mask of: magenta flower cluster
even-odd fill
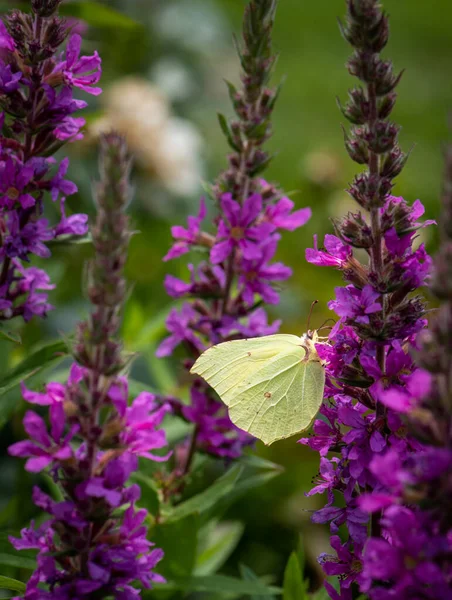
[[[287,280],[293,271],[281,262],[272,262],[282,230],[293,231],[306,223],[310,216],[310,208],[293,211],[294,203],[286,197],[268,196],[269,185],[261,179],[261,192],[252,194],[241,204],[228,193],[223,194],[220,201],[220,214],[216,219],[215,235],[202,231],[202,223],[206,216],[206,208],[203,200],[197,217],[189,217],[187,228],[176,226],[171,229],[175,242],[165,258],[167,260],[181,256],[193,248],[205,248],[210,257],[195,266],[189,265],[190,281],[186,282],[169,275],[165,278],[165,288],[172,298],[188,298],[180,310],[173,309],[167,320],[167,327],[170,334],[159,346],[157,356],[169,356],[179,344],[185,344],[193,360],[209,346],[230,339],[268,335],[278,332],[280,321],[269,324],[262,303],[275,304],[280,300],[275,283]],[[199,380],[192,385],[190,406],[182,406],[182,416],[197,426],[199,448],[214,455],[232,458],[240,456],[243,444],[251,443],[249,436],[238,430],[230,421],[221,402],[214,399],[207,386]],[[227,301],[227,306],[223,309],[227,289],[233,279],[234,289]]]
[[[369,513],[380,509],[386,503],[393,503],[380,495],[381,485],[379,477],[390,479],[397,476],[390,462],[395,456],[401,461],[422,449],[421,443],[409,435],[402,416],[429,388],[429,376],[414,364],[408,348],[415,342],[415,336],[426,324],[418,312],[401,305],[386,319],[382,316],[384,297],[372,281],[372,272],[355,261],[352,248],[336,236],[326,235],[323,249],[307,249],[307,261],[320,266],[334,266],[343,272],[345,277],[358,281],[336,289],[336,298],[328,305],[339,317],[330,335],[331,345],[318,345],[318,353],[326,363],[327,376],[326,395],[328,401],[320,410],[322,417],[314,422],[313,435],[300,441],[320,453],[320,471],[317,483],[308,495],[327,493],[327,505],[312,516],[315,523],[330,523],[332,547],[337,551],[337,557],[324,555],[319,558],[326,574],[340,576],[341,596],[327,583],[332,599],[352,600],[352,583],[356,581],[366,592],[366,571],[363,567],[363,550],[366,545],[366,557],[372,550],[372,542],[368,542]],[[418,201],[410,208],[402,198],[389,197],[381,211],[382,218],[388,225],[384,234],[385,264],[389,281],[409,294],[425,283],[432,265],[422,243],[417,249],[412,249],[417,230],[428,223],[417,222],[424,210]],[[378,352],[383,346],[385,354],[385,368],[383,372],[378,361]],[[349,537],[342,543],[339,537],[339,528],[345,523]],[[404,214],[402,223],[389,218],[391,213]],[[345,507],[337,506],[338,493],[345,498]],[[374,338],[386,331],[384,345]],[[382,414],[375,410],[377,402],[385,408]],[[391,545],[388,541],[379,537],[376,543]],[[337,455],[329,458],[330,451]],[[387,596],[374,596],[380,600]],[[408,303],[420,301],[409,299]]]
[[[151,583],[165,581],[152,570],[164,555],[160,549],[152,549],[152,544],[147,539],[146,510],[136,508],[141,494],[137,484],[126,486],[131,474],[137,470],[139,456],[154,461],[164,461],[168,457],[155,455],[154,451],[167,445],[165,431],[158,428],[169,407],[158,407],[151,393],[142,392],[129,407],[127,379],[121,376],[111,382],[102,400],[101,410],[110,410],[109,417],[103,428],[93,422],[91,413],[82,417],[78,409],[87,398],[83,395],[90,385],[91,372],[73,364],[67,384],[49,383],[43,393],[34,392],[23,387],[23,396],[28,403],[49,408],[49,426],[35,411],[27,411],[24,418],[24,427],[30,439],[16,443],[9,448],[10,455],[27,458],[25,469],[33,474],[47,469],[62,488],[65,498],[58,503],[36,486],[33,492],[33,502],[50,515],[50,519],[39,526],[23,529],[19,539],[10,538],[16,550],[38,549],[38,567],[27,586],[26,599],[43,599],[66,600],[96,593],[101,598],[111,595],[122,600],[129,600],[140,597],[139,591],[131,586],[136,581],[149,588]],[[98,439],[101,450],[92,455],[86,439]]]
[[[449,572],[441,568],[441,562],[450,550],[450,541],[435,519],[415,505],[422,496],[413,493],[450,469],[450,456],[445,452],[428,450],[409,422],[409,416],[418,410],[422,399],[429,395],[431,375],[416,365],[414,358],[418,336],[426,326],[424,301],[416,292],[429,281],[432,264],[423,244],[418,244],[419,231],[434,221],[420,222],[425,207],[418,200],[411,206],[402,198],[391,195],[393,180],[401,171],[407,158],[398,145],[398,126],[388,120],[396,99],[395,89],[400,77],[394,74],[391,62],[382,60],[379,54],[388,41],[388,19],[377,0],[347,0],[347,20],[341,27],[342,34],[354,49],[347,68],[365,85],[349,91],[349,101],[341,111],[353,125],[345,139],[347,152],[355,162],[366,165],[366,170],[356,176],[348,191],[361,209],[333,222],[337,235],[326,235],[323,249],[316,246],[306,252],[307,261],[317,265],[334,267],[342,272],[346,285],[337,289],[329,307],[339,317],[330,335],[330,345],[319,345],[318,351],[327,366],[326,402],[321,409],[321,417],[315,422],[312,437],[299,440],[320,453],[320,471],[317,483],[308,495],[327,493],[327,505],[313,515],[313,522],[329,524],[334,555],[324,554],[318,558],[326,574],[339,578],[339,592],[327,581],[326,587],[332,600],[352,600],[359,592],[367,594],[371,600],[451,598]],[[356,249],[369,258],[360,263]],[[339,536],[341,525],[345,525],[346,536]]]
[[[294,203],[275,187],[260,176],[272,158],[263,148],[271,133],[271,118],[279,90],[267,87],[276,58],[272,49],[272,35],[276,6],[273,0],[251,0],[245,9],[242,41],[239,53],[242,69],[240,90],[228,82],[228,87],[235,114],[231,121],[219,114],[220,124],[231,149],[226,170],[220,174],[210,191],[217,209],[213,222],[213,231],[205,231],[202,226],[207,216],[206,204],[202,199],[198,215],[189,217],[187,227],[173,226],[172,233],[174,244],[163,260],[178,258],[193,249],[204,252],[205,259],[189,265],[190,281],[180,280],[169,274],[165,280],[166,291],[174,299],[186,299],[180,310],[172,309],[166,323],[169,335],[158,348],[157,356],[168,356],[182,343],[187,353],[186,367],[190,368],[200,353],[212,345],[228,340],[274,334],[279,330],[280,321],[269,324],[264,305],[278,304],[280,284],[288,279],[293,271],[287,266],[274,260],[282,231],[294,231],[306,223],[312,214],[309,208],[294,210]],[[236,458],[241,455],[243,446],[251,443],[253,439],[232,424],[223,405],[204,382],[198,379],[192,383],[190,404],[178,406],[177,413],[195,425],[191,447],[221,457]],[[183,470],[188,471],[191,453]]]
[[[44,270],[25,267],[33,255],[43,258],[50,256],[48,242],[62,236],[79,236],[87,233],[87,216],[82,214],[66,215],[65,199],[77,192],[77,186],[66,178],[69,162],[65,157],[59,164],[52,156],[63,144],[82,138],[81,128],[86,120],[74,115],[88,105],[85,101],[74,99],[74,92],[77,88],[94,95],[100,94],[101,89],[95,86],[100,79],[101,61],[97,53],[91,56],[80,56],[82,39],[78,34],[71,32],[67,23],[52,14],[48,17],[36,4],[36,10],[30,15],[14,10],[0,22],[0,321],[22,316],[28,322],[34,315],[43,316],[52,308],[47,299],[46,291],[54,288]],[[57,224],[52,225],[46,216],[46,196],[59,206],[61,217]],[[67,41],[66,51],[61,53],[60,48]]]
[[[20,539],[9,538],[16,549],[38,549],[37,568],[28,582],[25,594],[27,600],[70,600],[83,597],[100,599],[110,597],[125,600],[141,598],[141,592],[133,584],[139,583],[147,589],[154,582],[165,581],[153,570],[164,554],[147,539],[147,511],[139,508],[140,488],[135,484],[128,484],[130,477],[138,468],[140,458],[159,462],[166,461],[169,456],[155,453],[167,445],[165,431],[159,427],[170,406],[158,403],[153,395],[144,391],[130,404],[127,378],[121,375],[126,361],[118,335],[127,289],[123,273],[130,236],[128,218],[125,212],[131,193],[128,178],[131,166],[124,140],[113,133],[101,138],[101,178],[95,187],[95,197],[98,211],[95,225],[91,229],[95,254],[87,267],[86,291],[93,307],[91,317],[78,325],[73,351],[76,361],[72,367],[66,384],[54,382],[48,384],[43,392],[35,392],[22,386],[23,397],[29,404],[48,408],[48,421],[32,410],[26,411],[23,423],[28,438],[9,447],[10,455],[27,459],[25,467],[32,474],[47,470],[59,488],[63,500],[57,502],[35,486],[33,493],[34,504],[50,515],[50,519],[38,527],[25,528]]]

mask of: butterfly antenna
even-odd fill
[[[311,305],[308,317],[307,324],[307,331],[309,331],[310,322],[314,306],[319,302],[318,300],[314,300]]]
[[[328,318],[318,329],[318,331],[321,331],[323,329],[327,329],[327,328],[331,329],[336,325],[336,321],[332,318]],[[331,321],[334,324],[331,326],[327,326],[327,323]]]

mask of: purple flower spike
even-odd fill
[[[439,469],[420,466],[430,462],[425,444],[429,429],[437,447],[443,430],[452,431],[448,424],[440,424],[424,405],[430,393],[437,394],[429,371],[436,373],[444,366],[449,374],[451,366],[445,363],[441,344],[451,336],[445,329],[438,331],[437,344],[429,343],[429,369],[418,368],[415,363],[419,350],[415,336],[425,328],[425,304],[417,292],[430,280],[432,262],[423,245],[414,247],[417,230],[433,224],[431,220],[421,221],[425,208],[418,199],[411,206],[405,199],[391,195],[394,179],[404,167],[406,156],[398,145],[398,126],[388,120],[396,97],[395,89],[399,80],[389,60],[382,60],[379,53],[388,41],[388,19],[378,0],[349,0],[347,4],[347,19],[340,29],[354,51],[347,64],[349,71],[360,79],[360,86],[349,91],[349,102],[341,109],[353,125],[345,138],[346,151],[354,161],[366,167],[355,178],[347,191],[360,208],[333,222],[336,235],[326,235],[322,250],[314,237],[314,247],[305,251],[308,262],[320,266],[332,266],[341,272],[346,284],[336,290],[336,298],[327,304],[339,317],[330,334],[330,346],[319,345],[318,352],[326,367],[325,402],[313,427],[313,435],[299,441],[319,452],[321,479],[309,494],[327,491],[327,505],[313,514],[313,522],[330,524],[332,546],[337,556],[323,555],[320,560],[326,575],[339,578],[339,592],[328,582],[325,589],[333,600],[355,598],[361,593],[371,600],[432,600],[436,598],[450,598],[451,566],[450,520],[442,518],[434,502],[450,488],[450,477],[437,481],[450,463],[437,456]],[[441,298],[450,275],[449,249],[439,290]],[[419,500],[432,507],[425,513],[415,504]],[[434,485],[426,481],[426,471],[433,473]],[[446,412],[443,407],[436,412],[442,421]],[[450,405],[449,390],[442,406]],[[449,178],[452,182],[452,151]],[[441,563],[440,553],[448,558]],[[341,539],[336,535],[342,525]],[[334,452],[334,462],[327,457]]]
[[[93,308],[91,318],[78,325],[73,349],[78,362],[73,364],[66,383],[50,382],[39,392],[22,385],[23,399],[32,404],[48,408],[49,424],[38,414],[28,410],[23,422],[28,438],[9,447],[10,455],[28,459],[24,468],[34,473],[47,469],[59,487],[62,500],[57,502],[38,488],[33,489],[33,500],[37,507],[50,515],[50,519],[36,530],[33,525],[21,531],[21,539],[10,538],[16,549],[37,549],[37,567],[27,584],[24,599],[71,600],[84,597],[109,598],[141,598],[141,593],[134,585],[150,588],[154,582],[166,581],[154,571],[164,554],[147,539],[148,512],[135,506],[141,495],[137,483],[129,483],[131,475],[138,469],[139,458],[161,463],[167,460],[171,453],[161,451],[167,446],[166,434],[161,425],[170,405],[159,405],[152,394],[143,392],[130,405],[127,378],[121,374],[126,364],[118,334],[127,290],[123,272],[128,245],[131,236],[125,211],[130,199],[128,179],[130,161],[123,138],[112,134],[102,139],[101,167],[102,179],[95,187],[98,216],[92,233],[95,255],[88,268],[89,280],[86,286]],[[50,288],[46,275],[32,267],[26,273],[16,264],[30,288]],[[65,233],[86,227],[85,220],[77,216],[67,218],[63,211],[63,222],[60,226]],[[69,192],[64,177],[67,166],[64,162],[52,184],[65,194]],[[30,289],[27,308],[31,312],[30,297],[37,303],[37,295]]]
[[[52,155],[68,141],[74,141],[83,137],[80,131],[86,120],[74,114],[88,105],[85,101],[73,99],[73,88],[78,87],[96,95],[102,90],[93,86],[100,78],[100,59],[96,52],[92,57],[79,57],[81,37],[74,33],[69,41],[65,60],[57,60],[57,53],[69,34],[67,24],[57,16],[59,1],[43,7],[40,0],[33,0],[33,11],[31,16],[14,11],[4,16],[0,23],[0,92],[3,98],[3,111],[0,115],[0,128],[3,135],[0,146],[0,222],[2,226],[0,252],[0,320],[22,317],[26,322],[34,316],[44,317],[53,308],[43,290],[53,289],[41,276],[32,278],[38,272],[25,270],[21,262],[30,262],[33,254],[45,259],[51,255],[46,243],[63,235],[84,235],[87,230],[87,216],[77,214],[66,217],[64,209],[64,199],[77,191],[76,185],[65,177],[70,163],[66,157],[58,164]],[[47,195],[53,200],[61,199],[62,218],[58,225],[52,225],[43,217]],[[56,164],[56,174],[51,172]]]
[[[312,214],[309,208],[295,209],[294,203],[275,185],[265,180],[261,175],[271,158],[264,146],[271,134],[271,118],[278,91],[268,85],[275,58],[272,48],[272,33],[276,2],[250,0],[245,12],[242,56],[242,87],[232,95],[236,115],[228,126],[224,117],[220,115],[220,121],[230,147],[227,166],[208,191],[216,210],[210,229],[205,222],[206,206],[202,199],[198,215],[189,217],[187,227],[173,226],[171,232],[174,243],[163,260],[170,260],[196,249],[204,259],[188,265],[189,277],[181,278],[168,274],[165,278],[165,289],[171,298],[186,300],[181,309],[171,308],[166,323],[169,336],[161,342],[156,353],[160,358],[171,355],[176,349],[185,351],[184,368],[188,370],[199,355],[211,346],[225,341],[276,334],[279,330],[281,320],[270,321],[264,305],[277,305],[292,270],[276,258],[282,231],[294,231],[306,223]],[[238,459],[246,446],[253,442],[252,438],[235,427],[229,419],[226,408],[211,390],[195,378],[191,384],[190,404],[177,409],[193,425],[192,442],[181,444],[180,452],[175,452],[177,476],[189,474],[196,449],[220,458]]]

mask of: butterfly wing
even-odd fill
[[[236,390],[233,401],[229,403],[229,415],[233,423],[269,445],[278,440],[286,438],[309,428],[322,403],[325,381],[325,370],[319,361],[302,361],[304,354],[299,351],[304,349],[293,348],[269,360],[258,371],[247,378]]]
[[[318,360],[302,361],[307,354],[301,338],[293,335],[278,334],[258,338],[225,342],[210,348],[200,356],[190,371],[200,376],[214,389],[229,408],[229,416],[234,424],[269,445],[275,441],[289,437],[306,429],[310,426],[322,403],[325,380],[324,368]]]
[[[286,353],[292,349],[299,349],[304,357],[305,349],[300,347],[301,338],[293,335],[277,334],[253,339],[237,340],[221,343],[210,348],[199,357],[191,369],[191,373],[199,375],[216,391],[225,404],[229,406],[236,396],[238,387],[260,370],[263,366],[277,356]]]

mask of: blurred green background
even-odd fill
[[[186,258],[168,264],[161,261],[170,244],[170,225],[180,223],[197,209],[203,181],[212,181],[224,166],[227,147],[217,123],[216,112],[231,113],[223,77],[237,83],[239,70],[232,42],[232,31],[239,32],[245,0],[113,0],[99,3],[124,15],[96,10],[96,3],[80,2],[78,15],[85,19],[85,52],[98,49],[103,58],[105,94],[97,100],[89,97],[87,138],[67,149],[71,158],[70,177],[79,185],[79,194],[68,202],[72,211],[94,213],[89,191],[96,174],[96,137],[99,131],[115,126],[125,133],[136,156],[135,180],[136,194],[130,211],[137,234],[132,241],[127,274],[134,287],[125,316],[124,333],[127,349],[139,353],[132,372],[133,379],[164,393],[184,394],[177,357],[167,361],[154,358],[155,346],[164,335],[163,319],[172,304],[162,288],[165,273],[186,277]],[[282,290],[280,305],[271,309],[272,318],[283,318],[283,331],[301,334],[306,328],[307,311],[314,298],[320,301],[311,325],[318,326],[329,314],[326,304],[341,281],[337,272],[308,265],[304,259],[305,248],[311,245],[313,236],[333,231],[328,218],[341,215],[353,207],[344,189],[357,170],[343,148],[342,121],[335,97],[343,99],[354,82],[343,66],[350,50],[338,32],[336,18],[344,13],[344,0],[280,0],[274,39],[279,55],[274,81],[286,80],[274,116],[274,135],[268,146],[277,153],[266,178],[279,183],[291,196],[298,207],[311,206],[314,217],[302,230],[284,235],[277,258],[294,268],[294,277]],[[421,198],[430,219],[438,215],[442,165],[441,144],[447,137],[447,115],[452,106],[452,85],[450,81],[452,6],[449,1],[386,0],[385,6],[390,15],[392,35],[386,55],[393,60],[397,69],[405,69],[393,118],[402,126],[401,141],[404,149],[414,148],[404,173],[398,178],[395,193],[411,201]],[[310,511],[322,501],[303,496],[318,468],[318,457],[292,440],[265,449],[258,444],[259,454],[285,467],[282,475],[235,503],[226,517],[245,524],[241,540],[225,564],[224,572],[235,573],[237,563],[244,562],[260,574],[273,574],[273,582],[280,583],[286,561],[302,533],[308,560],[308,573],[315,582],[319,577],[314,557],[328,548],[327,531],[309,524]],[[87,307],[81,289],[82,267],[91,250],[88,245],[57,248],[46,265],[58,287],[50,296],[56,308],[44,323],[33,322],[21,330],[23,346],[0,343],[0,372],[20,361],[32,346],[71,332],[77,320],[85,316]],[[5,447],[22,436],[21,421],[24,407],[16,389],[2,398],[0,527],[21,527],[35,512],[28,500],[33,479],[23,471],[23,462],[8,458]],[[438,237],[431,227],[423,239],[433,252]],[[31,379],[29,385],[39,386],[48,374]],[[20,2],[2,2],[1,10],[20,6]],[[64,377],[62,364],[53,376]]]

